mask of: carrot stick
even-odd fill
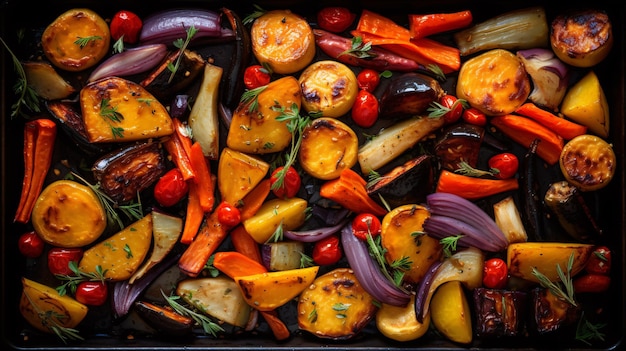
[[[472,177],[444,170],[440,174],[437,184],[436,192],[443,192],[455,194],[469,200],[474,200],[482,198],[507,191],[515,190],[519,188],[519,184],[517,178],[501,179],[492,179]]]
[[[191,277],[196,277],[202,271],[210,256],[216,251],[227,235],[227,230],[219,221],[216,212],[212,212],[208,217],[200,229],[200,231],[183,253],[179,259],[178,265],[180,270]]]
[[[514,112],[530,118],[550,129],[566,140],[570,140],[577,136],[587,133],[587,127],[558,116],[548,111],[543,109],[531,102],[526,102]]]
[[[244,225],[238,225],[230,231],[230,238],[233,245],[236,251],[241,253],[250,258],[258,262],[262,262],[262,257],[258,243],[254,239],[245,229]]]
[[[52,120],[46,119],[37,119],[26,123],[24,131],[24,173],[22,189],[20,199],[14,220],[16,222],[25,223],[29,220],[37,198],[41,192],[48,172],[51,164],[56,136],[56,125]]]
[[[213,182],[211,178],[211,174],[210,167],[203,153],[200,143],[196,142],[191,146],[189,158],[195,175],[193,182],[195,183],[201,207],[204,212],[208,212],[212,211],[215,202],[215,198]]]
[[[204,218],[204,212],[200,204],[200,201],[197,186],[193,180],[188,181],[189,185],[188,198],[184,227],[181,236],[180,242],[184,244],[189,244],[193,241],[199,230]]]
[[[185,149],[184,145],[179,135],[175,132],[170,135],[170,136],[163,144],[166,150],[172,158],[172,160],[174,163],[180,170],[183,176],[183,179],[188,180],[193,179],[195,176],[188,154]]]
[[[411,37],[409,29],[401,26],[396,23],[391,19],[369,10],[363,10],[357,24],[356,30],[359,32],[371,34],[379,37],[391,39],[399,39],[407,41],[410,41]]]
[[[271,181],[268,179],[264,179],[243,198],[242,202],[242,206],[239,208],[242,221],[254,216],[260,208],[269,194],[271,190]]]
[[[450,31],[462,28],[470,25],[473,19],[471,11],[467,10],[451,13],[421,14],[409,14],[409,28],[411,39],[423,38],[431,35]]]
[[[187,155],[189,155],[191,151],[192,141],[188,134],[187,128],[180,119],[176,118],[172,118],[174,130],[182,145]]]
[[[245,276],[267,272],[267,269],[259,262],[237,251],[223,251],[215,253],[213,260],[213,266],[231,278],[235,279],[237,277]]]
[[[344,169],[341,173],[339,178],[328,181],[321,186],[320,191],[320,196],[334,201],[351,211],[357,213],[370,213],[381,216],[387,213],[387,210],[379,205],[367,194],[366,185],[366,181],[357,173],[350,169]]]

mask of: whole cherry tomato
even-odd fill
[[[34,231],[30,231],[22,234],[18,240],[18,248],[21,254],[29,258],[36,258],[40,256],[43,252],[44,246],[44,242],[38,234]]]
[[[373,238],[381,233],[381,222],[379,218],[372,214],[368,213],[361,213],[354,218],[352,222],[352,231],[355,236],[361,240],[367,240],[367,234],[369,233]]]
[[[105,282],[97,281],[84,281],[79,283],[76,289],[75,298],[77,301],[86,305],[99,306],[105,303],[108,297],[108,287]]]
[[[111,18],[110,29],[111,37],[116,41],[123,36],[123,41],[127,43],[134,44],[138,42],[139,37],[143,24],[141,19],[133,12],[125,10],[120,10]]]
[[[463,104],[464,100],[456,98],[454,95],[446,94],[440,98],[439,102],[441,105],[443,110],[446,111],[443,115],[444,120],[446,124],[450,124],[458,121],[462,114],[464,109]]]
[[[161,206],[168,207],[173,206],[186,196],[188,192],[188,184],[183,178],[181,171],[177,168],[173,168],[164,174],[157,182],[154,188],[154,195],[155,199]]]
[[[485,126],[487,122],[487,118],[485,114],[477,108],[471,107],[464,110],[462,116],[463,121],[470,124],[480,126]]]
[[[604,246],[597,246],[592,253],[586,264],[585,269],[588,273],[592,274],[596,274],[607,275],[610,273],[611,263],[611,251],[608,247]]]
[[[496,177],[500,179],[508,179],[513,177],[517,173],[519,165],[519,161],[516,155],[509,153],[505,152],[505,153],[496,154],[489,159],[488,163],[489,167],[493,170],[497,170]]]
[[[301,184],[301,178],[297,171],[293,166],[289,166],[289,168],[285,171],[283,171],[284,167],[280,166],[275,169],[272,173],[270,179],[271,185],[271,189],[274,195],[279,198],[293,198],[298,192],[300,188]],[[285,174],[282,177],[282,184],[279,184],[281,172]]]
[[[342,256],[342,252],[340,244],[340,239],[336,235],[332,235],[316,242],[313,249],[312,256],[314,262],[319,265],[331,265],[336,263],[340,260]]]
[[[216,209],[219,222],[224,225],[231,228],[237,225],[241,222],[241,214],[239,209],[225,201],[222,201]]]
[[[249,89],[254,89],[269,84],[271,80],[271,76],[269,71],[264,67],[260,65],[253,65],[247,67],[244,72],[244,85]]]
[[[380,83],[380,73],[372,69],[362,69],[357,75],[357,81],[359,89],[368,91],[368,92],[372,93]]]
[[[55,275],[72,275],[74,274],[69,267],[69,263],[72,262],[78,263],[81,259],[83,255],[83,249],[79,248],[53,248],[48,251],[48,255],[47,260],[48,264],[48,268],[51,273]]]
[[[584,275],[575,277],[572,283],[575,293],[597,293],[606,291],[609,288],[611,279],[610,276],[602,274],[584,274]]]
[[[379,102],[375,95],[366,90],[359,90],[355,101],[352,107],[351,115],[354,122],[359,126],[365,128],[373,126],[378,119],[379,113]]]
[[[508,268],[505,261],[500,258],[491,258],[486,261],[484,265],[483,271],[483,285],[488,288],[497,289],[501,289],[505,287],[507,282],[508,276]]]
[[[348,8],[344,7],[326,7],[319,11],[317,15],[317,19],[319,27],[325,30],[336,33],[342,32],[348,29],[353,22],[356,18],[356,14],[351,12]]]

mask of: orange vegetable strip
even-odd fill
[[[188,156],[191,151],[191,147],[193,143],[191,139],[188,135],[188,131],[187,128],[180,119],[176,118],[172,119],[174,130],[181,142],[184,149]]]
[[[239,208],[242,221],[247,219],[255,215],[262,205],[269,194],[271,190],[271,181],[268,179],[264,179],[245,196],[242,201],[242,206]]]
[[[213,260],[213,266],[231,278],[233,278],[268,272],[267,269],[259,262],[237,251],[222,251],[215,253]]]
[[[258,244],[249,233],[248,233],[243,225],[238,225],[230,231],[230,238],[233,245],[236,251],[241,253],[250,258],[260,263],[262,262],[262,257],[260,249]]]
[[[406,28],[399,25],[389,18],[369,10],[362,10],[356,29],[358,32],[365,33],[384,38],[393,39],[400,39],[408,42],[411,38],[410,31]]]
[[[478,178],[464,175],[442,169],[437,183],[436,192],[442,192],[455,194],[469,200],[474,200],[504,192],[519,189],[519,184],[517,178],[501,179]]]
[[[280,320],[278,314],[276,310],[272,310],[270,311],[259,311],[263,317],[266,321],[269,327],[271,328],[274,335],[277,340],[284,340],[290,337],[290,332],[286,325]]]
[[[189,155],[185,149],[184,144],[180,136],[177,132],[173,132],[169,137],[163,144],[166,150],[171,157],[173,162],[180,170],[185,180],[189,180],[194,178],[195,174],[189,158]]]
[[[189,186],[188,197],[185,220],[183,231],[181,235],[180,242],[184,244],[189,244],[193,241],[199,230],[205,214],[201,206],[197,186],[193,180],[188,181]]]
[[[202,151],[201,145],[196,141],[191,147],[189,158],[195,174],[193,181],[195,183],[201,207],[204,212],[212,212],[215,201],[215,198],[213,182],[211,176],[210,166]]]
[[[587,131],[587,127],[558,116],[546,110],[545,110],[531,102],[527,102],[518,108],[515,112],[538,122],[553,131],[566,140],[570,140],[577,136],[585,134]]]
[[[320,191],[320,195],[325,198],[332,200],[349,210],[356,213],[371,213],[375,215],[382,216],[388,211],[379,205],[367,194],[366,185],[366,181],[357,173],[350,169],[344,169],[341,173],[339,178],[328,181],[321,186]]]
[[[471,24],[473,19],[471,11],[467,10],[451,13],[419,14],[409,14],[409,30],[411,39],[423,38],[431,35],[450,31],[466,27]]]
[[[553,165],[557,163],[560,157],[564,144],[564,139],[551,130],[539,123],[527,117],[510,114],[491,117],[490,123],[508,137],[514,141],[528,148],[535,139],[539,139],[540,141],[537,147],[537,155],[549,164]]]
[[[56,137],[56,125],[52,120],[46,119],[37,119],[26,123],[24,131],[24,149],[23,153],[24,161],[24,172],[22,190],[17,210],[14,218],[14,222],[27,223],[30,219],[36,200],[44,186],[45,179],[50,167],[54,150],[54,145]]]
[[[178,263],[179,269],[186,274],[192,277],[196,277],[203,269],[209,258],[217,249],[226,237],[228,232],[224,226],[219,221],[217,215],[217,211],[213,211],[206,219],[199,232],[191,243],[186,249],[181,256]]]

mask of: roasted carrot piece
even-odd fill
[[[411,40],[426,37],[431,35],[450,31],[466,27],[472,23],[473,17],[471,11],[467,10],[451,13],[416,14],[409,14],[409,29]]]
[[[219,221],[215,210],[206,219],[199,232],[189,246],[188,246],[179,259],[178,265],[180,270],[191,277],[196,277],[203,269],[209,258],[217,249],[226,237],[228,232],[224,226]]]
[[[197,186],[193,180],[188,181],[189,186],[188,197],[183,233],[181,235],[180,242],[184,244],[189,244],[193,241],[201,226],[205,213],[201,206]]]
[[[320,196],[334,201],[351,211],[357,213],[361,213],[366,212],[381,216],[387,213],[387,210],[379,205],[367,194],[366,185],[366,181],[357,173],[350,169],[344,169],[341,173],[339,178],[328,181],[321,186],[320,191]]]
[[[359,32],[371,34],[382,38],[395,39],[399,39],[407,41],[411,39],[410,31],[406,28],[399,25],[389,18],[369,10],[363,10],[357,24],[356,29]]]
[[[164,147],[171,157],[173,162],[180,170],[185,180],[189,180],[194,178],[195,174],[189,158],[189,155],[185,149],[184,143],[177,132],[173,132],[163,143]]]
[[[22,189],[20,199],[14,220],[16,222],[25,223],[29,220],[37,198],[41,192],[48,172],[51,164],[56,136],[56,125],[52,120],[46,119],[37,119],[26,123],[24,130],[24,149],[23,153],[24,161],[24,173]]]
[[[507,191],[515,190],[519,188],[519,184],[517,178],[501,179],[493,179],[472,177],[444,170],[440,174],[436,188],[436,192],[443,192],[455,194],[469,200],[475,200]]]
[[[215,253],[213,260],[213,266],[231,278],[263,273],[267,272],[267,269],[259,262],[237,251],[223,251]]]
[[[271,181],[268,179],[264,179],[243,198],[241,207],[239,207],[241,218],[242,221],[251,217],[257,212],[262,205],[269,194],[271,190]]]
[[[191,139],[188,135],[188,131],[186,126],[181,120],[177,118],[172,119],[174,130],[181,143],[181,144],[187,155],[189,155],[191,151],[191,147],[193,143]]]
[[[230,238],[233,245],[236,251],[241,253],[250,258],[260,263],[262,260],[260,249],[257,242],[253,238],[245,229],[244,225],[238,225],[230,231]]]
[[[193,181],[196,186],[197,192],[199,197],[200,205],[204,212],[209,212],[213,210],[215,199],[214,188],[209,164],[203,153],[200,143],[196,142],[191,146],[189,158],[195,175]]]
[[[276,310],[270,311],[259,311],[268,324],[277,340],[284,340],[290,337],[290,331],[283,322],[279,319],[278,314]]]
[[[587,127],[558,116],[542,108],[531,102],[527,102],[518,108],[515,113],[528,117],[543,125],[553,131],[566,140],[570,140],[577,136],[585,134],[587,131]]]

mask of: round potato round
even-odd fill
[[[598,136],[588,134],[584,134],[573,138],[564,145],[559,162],[561,170],[567,181],[577,187],[582,191],[594,191],[605,187],[612,179],[615,173],[617,162],[615,154],[610,144]]]
[[[106,228],[107,224],[106,212],[97,196],[89,187],[70,180],[59,180],[48,185],[42,192],[36,201],[32,213],[32,223],[35,230],[45,242],[55,246],[67,248],[80,247],[90,244],[100,237]]]
[[[302,141],[298,155],[300,164],[307,173],[318,179],[327,180],[338,178],[342,171],[355,165],[357,161],[358,151],[358,138],[354,131],[346,124],[332,117],[321,117],[313,121],[303,132]]]
[[[530,80],[520,60],[511,52],[501,49],[493,49],[470,59],[461,67],[458,78],[456,90],[458,99],[466,99],[471,106],[480,110],[488,116],[504,115],[513,112],[526,101],[530,93]]]
[[[81,71],[96,65],[107,55],[110,45],[110,33],[108,25],[102,17],[92,10],[81,8],[68,10],[55,19],[44,31],[42,35],[42,47],[45,54],[52,64],[61,69],[74,72]]]
[[[344,64],[336,61],[328,60],[315,62],[307,67],[300,76],[299,81],[302,92],[302,105],[307,112],[319,112],[326,117],[333,117],[337,118],[342,116],[349,112],[356,99],[357,94],[359,89],[356,76],[352,70]]]

